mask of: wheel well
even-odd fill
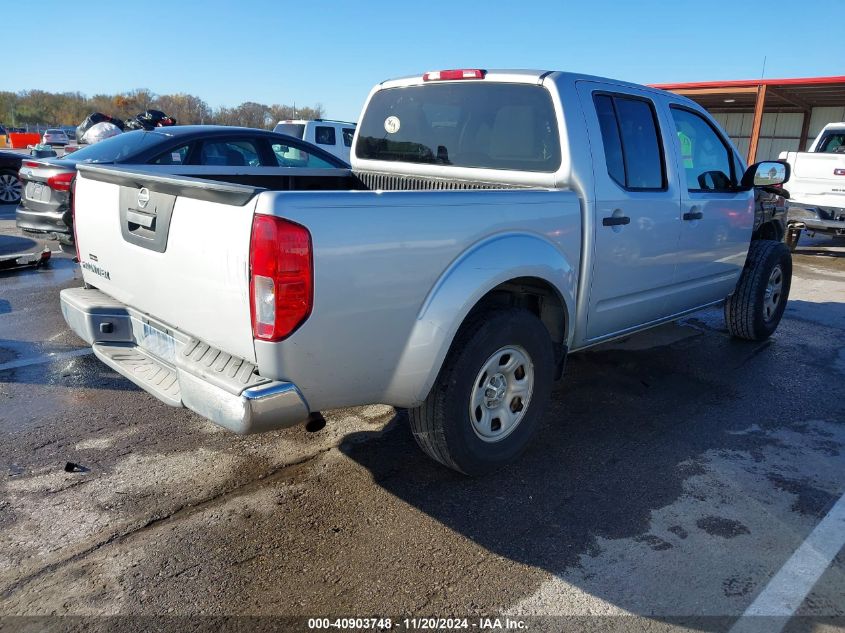
[[[467,316],[467,321],[479,311],[497,307],[520,307],[528,310],[537,316],[547,329],[556,349],[560,350],[566,345],[568,326],[568,317],[565,304],[557,290],[545,280],[533,277],[520,277],[503,283],[490,290],[473,308]]]
[[[753,239],[760,240],[768,240],[781,241],[783,238],[783,229],[780,223],[775,221],[770,221],[762,224],[753,235]]]

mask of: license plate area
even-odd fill
[[[141,324],[141,330],[138,337],[138,346],[148,352],[160,359],[172,365],[175,365],[176,353],[176,339],[167,332],[149,323],[145,322]]]
[[[50,189],[42,183],[34,182],[28,182],[26,188],[26,198],[31,201],[40,202],[48,201],[50,198]]]

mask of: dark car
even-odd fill
[[[25,155],[19,153],[0,151],[0,204],[18,204],[21,199],[21,193],[22,189],[21,184],[18,178],[18,173]]]
[[[221,126],[174,126],[123,133],[78,150],[62,158],[25,160],[20,172],[23,195],[16,213],[17,227],[28,233],[42,233],[66,246],[73,244],[71,209],[72,184],[76,174],[76,166],[81,163],[136,165],[148,171],[216,179],[260,185],[263,178],[272,179],[271,168],[277,173],[279,168],[330,169],[348,169],[349,165],[331,154],[307,142],[285,135],[258,129]]]

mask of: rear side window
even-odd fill
[[[609,176],[622,187],[633,190],[647,190],[664,189],[666,185],[665,165],[660,140],[660,136],[653,104],[649,100],[619,95],[595,94],[594,101],[599,121]]]
[[[204,141],[200,153],[199,164],[204,165],[229,166],[260,166],[260,159],[254,143],[249,140],[234,140],[230,141]]]
[[[346,147],[351,147],[355,131],[355,128],[343,128],[342,130],[343,142]]]
[[[297,147],[292,146],[279,143],[272,143],[271,148],[280,167],[296,167],[322,169],[331,168],[337,168],[336,166],[323,159]]]
[[[325,126],[315,126],[315,141],[317,144],[330,145],[336,145],[336,140],[335,130],[333,127]]]
[[[620,185],[626,186],[625,171],[621,139],[612,98],[607,95],[596,95],[594,99],[600,126],[608,171],[609,175]]]
[[[701,115],[683,108],[671,106],[671,112],[675,123],[677,136],[680,147],[682,163],[686,176],[688,190],[697,192],[718,191],[731,191],[737,184],[732,152],[724,140],[708,122]]]
[[[158,156],[149,162],[152,164],[165,165],[181,165],[185,164],[189,148],[187,144],[180,147],[172,149]]]
[[[359,125],[355,153],[358,158],[367,159],[539,172],[555,172],[561,163],[558,130],[551,96],[543,86],[523,84],[486,83],[475,81],[424,85],[385,89],[374,94]]]

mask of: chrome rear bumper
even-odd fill
[[[63,290],[60,295],[62,312],[67,323],[76,334],[91,345],[96,356],[113,369],[170,406],[183,406],[236,433],[242,434],[262,432],[291,426],[307,420],[310,411],[298,388],[292,383],[269,380],[258,375],[256,367],[247,361],[226,354],[135,311],[95,289],[73,288]],[[167,358],[141,344],[149,328],[166,334],[173,344]]]
[[[43,233],[54,236],[57,240],[59,235],[66,236],[70,236],[72,231],[68,223],[70,212],[67,210],[46,210],[40,211],[32,209],[19,205],[16,210],[16,223],[17,227],[25,231]]]
[[[839,235],[845,235],[845,209],[838,207],[822,207],[796,203],[792,203],[789,208],[788,217],[788,227],[804,229],[815,232]]]

